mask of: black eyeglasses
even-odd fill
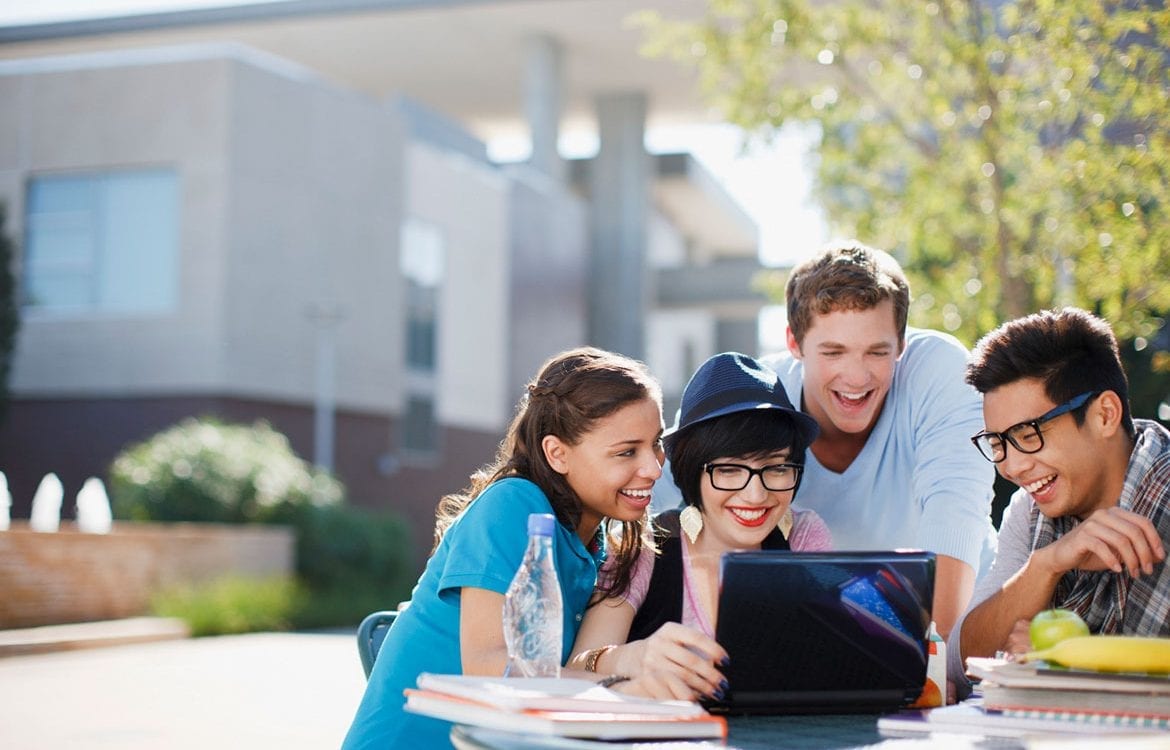
[[[972,442],[986,459],[993,463],[1002,462],[1006,457],[1006,446],[1009,442],[1015,449],[1024,454],[1035,454],[1044,447],[1043,435],[1039,426],[1060,416],[1077,410],[1085,406],[1091,399],[1100,394],[1098,390],[1083,393],[1043,414],[1038,418],[1013,425],[1003,432],[983,431],[970,438]]]
[[[803,467],[799,464],[783,463],[756,468],[734,463],[709,463],[704,465],[704,470],[709,476],[711,485],[716,489],[726,491],[736,491],[744,489],[755,475],[759,475],[764,488],[770,491],[783,491],[793,489],[797,484]]]

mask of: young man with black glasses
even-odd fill
[[[1078,612],[1093,633],[1170,636],[1170,569],[1164,563],[1170,539],[1170,433],[1158,423],[1131,417],[1125,376],[1112,330],[1105,322],[1079,309],[1044,311],[1004,324],[977,343],[967,370],[966,380],[982,393],[985,429],[971,438],[976,448],[1005,478],[1019,485],[1002,519],[996,562],[977,586],[969,610],[954,628],[951,639],[952,674],[962,675],[963,659],[1003,651],[1016,654],[1029,650],[1028,622],[1039,611],[1060,606]]]

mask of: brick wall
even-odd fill
[[[212,579],[227,574],[261,577],[292,574],[294,558],[294,533],[284,527],[116,522],[110,534],[81,533],[65,522],[57,533],[31,532],[25,523],[14,521],[10,530],[0,532],[0,628],[7,628],[110,619],[146,614],[151,594],[160,587]]]

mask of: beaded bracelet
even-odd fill
[[[584,665],[585,672],[597,672],[597,664],[602,655],[615,647],[614,643],[589,650],[587,653]]]
[[[631,680],[630,676],[616,675],[610,675],[600,680],[597,684],[602,687],[609,688],[617,684]]]

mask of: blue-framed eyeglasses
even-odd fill
[[[986,459],[993,463],[1002,462],[1006,457],[1006,447],[1009,442],[1017,451],[1026,454],[1035,454],[1044,447],[1044,441],[1040,426],[1064,414],[1073,412],[1086,406],[1092,398],[1100,395],[1101,391],[1092,391],[1083,393],[1056,407],[1035,419],[1018,423],[1001,432],[983,431],[971,437],[972,442]]]
[[[704,469],[709,476],[712,487],[725,491],[736,491],[744,489],[755,475],[759,476],[765,489],[772,491],[783,491],[792,489],[796,486],[803,468],[802,464],[782,463],[756,468],[734,463],[709,463],[704,465]]]

